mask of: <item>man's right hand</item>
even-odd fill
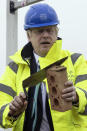
[[[26,97],[24,93],[20,93],[19,96],[15,96],[13,100],[9,105],[9,110],[10,110],[8,114],[10,116],[14,116],[15,117],[20,115],[27,107],[28,101],[27,103]]]

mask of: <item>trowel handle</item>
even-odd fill
[[[24,89],[23,87],[24,92],[26,96],[26,100],[28,100],[28,94],[25,87]]]

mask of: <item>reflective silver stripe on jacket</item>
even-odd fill
[[[85,111],[82,113],[80,114],[84,115],[87,115],[87,104],[85,107]]]
[[[83,115],[87,115],[87,104],[85,107],[85,111],[82,113],[79,114]],[[78,88],[84,92],[87,99],[87,91],[84,90],[84,89],[77,87]]]
[[[13,97],[16,96],[16,92],[10,87],[0,83],[0,91],[1,91]]]
[[[76,53],[75,53],[71,55],[71,59],[73,64],[74,65],[77,60],[82,54]]]
[[[76,77],[75,84],[82,81],[87,80],[87,74],[83,74],[85,75],[80,75]]]
[[[2,125],[3,121],[3,113],[5,109],[8,104],[7,104],[3,106],[2,106],[0,110],[0,124],[4,129],[3,123]]]
[[[18,67],[18,65],[14,62],[13,61],[9,63],[8,66],[16,73],[17,73]]]
[[[77,76],[75,83],[75,84],[82,81],[87,80],[87,74],[83,74],[85,75],[81,75]],[[75,53],[71,55],[71,59],[73,64],[74,65],[77,60],[81,55],[82,54],[76,53]],[[79,114],[83,115],[87,115],[87,104],[85,107],[85,111],[82,113]],[[85,95],[87,99],[87,92],[84,90],[80,88],[78,89],[82,90],[85,94]]]

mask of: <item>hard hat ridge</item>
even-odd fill
[[[40,4],[35,4],[31,6],[29,10],[28,10],[26,14],[25,19],[24,29],[26,30],[32,28],[41,27],[55,25],[59,24],[58,16],[57,15],[55,11],[52,7],[47,4],[39,3]]]

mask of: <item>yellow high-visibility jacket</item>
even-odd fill
[[[69,110],[64,112],[60,112],[53,110],[51,110],[51,105],[50,108],[51,114],[54,130],[55,131],[87,131],[87,64],[85,59],[83,55],[82,54],[74,53],[70,53],[69,51],[61,49],[62,45],[62,40],[57,40],[53,45],[46,56],[44,57],[40,57],[39,60],[40,65],[41,69],[61,58],[68,56],[68,58],[62,65],[66,67],[67,67],[67,71],[68,77],[69,80],[73,81],[74,86],[76,87],[76,91],[79,97],[79,107],[73,106],[72,105],[72,110]],[[25,112],[23,112],[14,122],[14,118],[10,117],[8,117],[9,107],[9,103],[13,100],[14,96],[19,95],[20,92],[23,92],[22,82],[28,77],[30,76],[30,70],[28,64],[22,59],[21,54],[21,50],[17,52],[12,56],[10,57],[12,61],[12,62],[8,63],[10,64],[6,67],[6,71],[5,72],[0,79],[0,126],[4,128],[12,128],[13,126],[13,131],[23,131],[23,127]],[[45,79],[47,91],[49,93],[47,82],[47,80]],[[50,99],[49,101],[49,106],[50,104]]]

